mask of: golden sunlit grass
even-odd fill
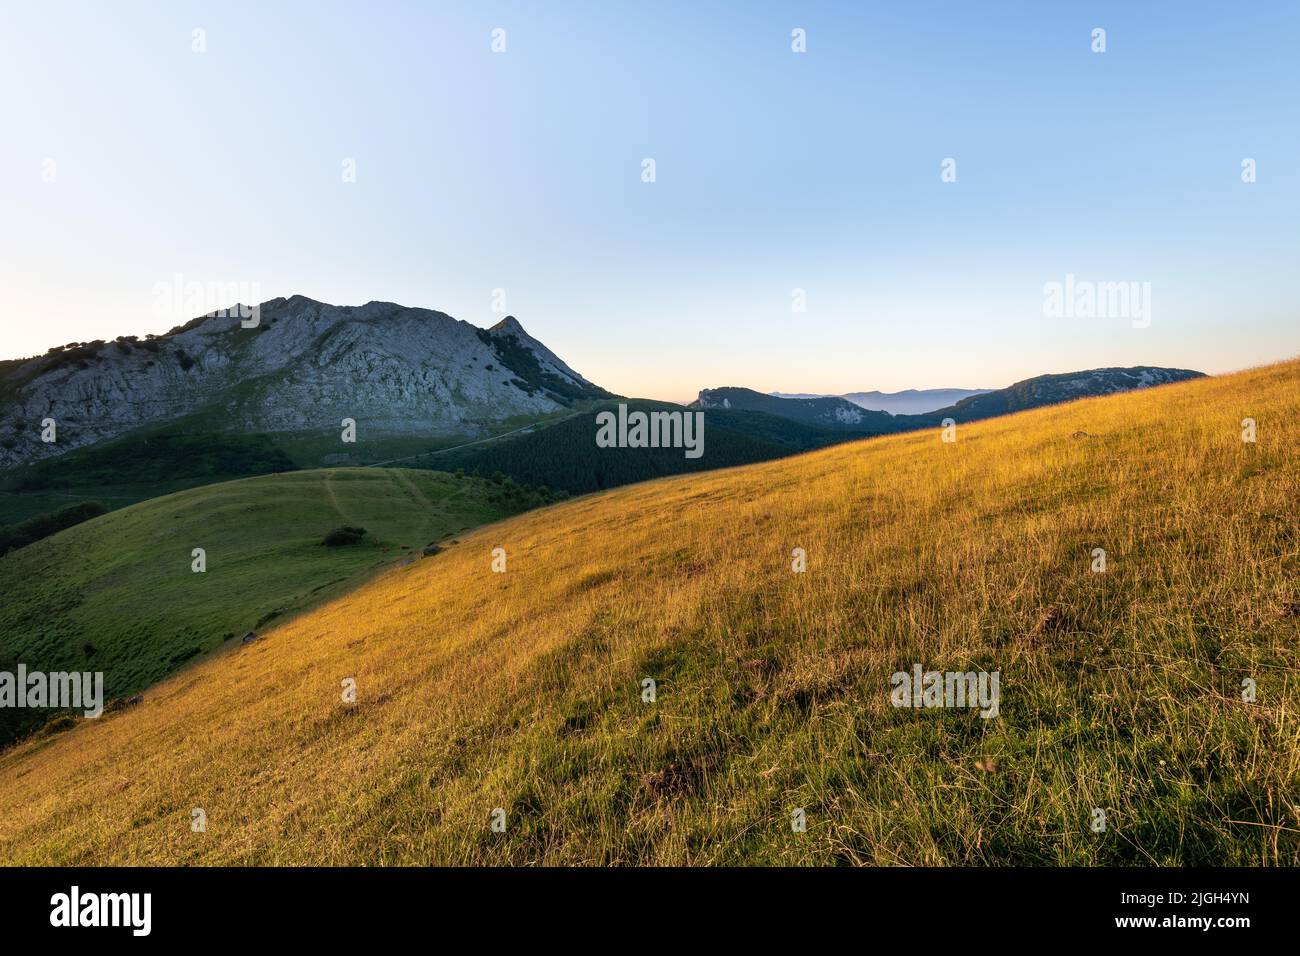
[[[1300,361],[1239,374],[1040,410],[962,427],[954,445],[930,431],[859,442],[777,462],[658,481],[576,500],[465,534],[457,544],[152,689],[138,706],[0,756],[0,858],[12,863],[506,863],[1295,864],[1300,856],[1300,521]],[[891,708],[889,676],[916,663],[933,670],[1000,670],[1001,716],[986,721],[970,710]],[[491,573],[491,548],[507,549],[508,572]],[[341,680],[356,679],[358,703],[341,703]],[[808,572],[791,572],[792,548],[807,549]],[[791,832],[790,811],[806,808],[808,832]],[[206,810],[207,833],[191,832],[191,807]],[[1240,421],[1258,421],[1258,442],[1243,443]],[[1258,703],[1242,702],[1242,678],[1257,681]],[[1091,832],[1092,808],[1106,809],[1107,832]],[[641,701],[644,677],[657,680],[658,702]],[[489,830],[494,807],[506,809],[506,833]],[[1107,572],[1091,573],[1093,548],[1106,550]]]

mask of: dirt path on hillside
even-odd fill
[[[354,519],[347,514],[342,507],[332,483],[335,473],[332,469],[325,477],[324,485],[326,493],[331,505],[339,516],[346,524],[353,525],[357,524]]]
[[[413,481],[403,473],[401,469],[390,469],[387,474],[418,503],[422,504],[427,509],[432,511],[435,507]]]
[[[392,480],[416,503],[423,506],[422,513],[423,517],[420,528],[421,537],[427,535],[431,521],[433,520],[436,507],[424,494],[415,483],[399,469],[388,469],[387,476]]]

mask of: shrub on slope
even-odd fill
[[[7,527],[0,527],[0,556],[83,522],[107,512],[107,507],[101,502],[89,501],[69,505],[51,512],[35,516]]]

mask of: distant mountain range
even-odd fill
[[[837,396],[814,394],[795,394],[776,392],[768,393],[779,398],[803,399],[837,397],[844,399],[867,410],[887,412],[894,415],[924,413],[952,405],[965,398],[987,393],[992,389],[935,388],[931,389],[910,389],[894,392],[868,391],[847,393]]]
[[[882,411],[871,411],[843,397],[781,397],[738,387],[703,389],[691,408],[759,411],[817,427],[876,434],[930,426],[950,417],[957,422],[966,422],[1041,406],[1201,377],[1204,373],[1184,369],[1153,367],[1095,369],[1069,373],[1044,375],[1018,382],[1006,388],[970,394],[947,406],[916,414],[892,414]]]

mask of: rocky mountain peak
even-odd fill
[[[140,339],[134,336],[55,349],[36,359],[0,363],[0,469],[44,458],[141,429],[201,416],[204,429],[259,432],[324,432],[338,429],[342,418],[355,419],[359,430],[372,436],[478,437],[508,417],[545,415],[582,399],[609,395],[577,373],[509,317],[487,331],[440,312],[374,300],[358,307],[329,305],[299,294],[261,303],[257,325],[246,329],[233,306],[220,314],[199,317],[165,335]],[[42,441],[43,420],[57,422],[57,441]]]
[[[495,334],[515,334],[522,337],[528,337],[528,334],[519,321],[512,315],[507,315],[504,319],[492,326],[489,331]]]

